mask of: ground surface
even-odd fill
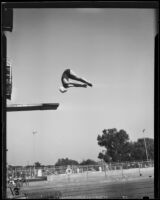
[[[37,198],[41,196],[41,194],[50,195],[54,192],[61,192],[61,198],[120,198],[135,198],[140,199],[146,196],[150,198],[154,198],[154,173],[153,168],[149,168],[145,169],[141,169],[139,172],[139,169],[127,170],[121,170],[109,171],[105,173],[103,172],[92,172],[80,174],[73,174],[69,176],[67,175],[54,175],[47,179],[50,181],[34,182],[28,186],[24,186],[21,191],[31,197]]]

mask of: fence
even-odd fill
[[[143,161],[141,162],[131,162],[115,163],[111,163],[105,164],[107,163],[102,162],[96,165],[82,165],[66,166],[62,166],[56,167],[58,166],[50,167],[40,167],[37,169],[33,168],[35,167],[25,168],[26,167],[15,169],[8,169],[7,174],[7,178],[29,178],[42,177],[46,177],[52,175],[62,175],[66,174],[72,176],[75,174],[84,175],[88,176],[92,173],[97,172],[102,172],[102,175],[111,175],[119,173],[123,176],[126,173],[130,171],[130,173],[132,168],[133,173],[139,174],[140,176],[143,170],[144,169],[154,167],[154,161]]]
[[[26,169],[22,168],[12,170],[8,170],[8,177],[10,173],[14,179],[23,174],[27,178],[31,178],[40,175],[47,178],[45,181],[37,182],[30,182],[30,179],[26,179],[31,183],[21,188],[23,194],[27,194],[28,197],[35,198],[44,197],[45,195],[52,196],[56,192],[61,195],[61,199],[90,198],[88,199],[95,198],[118,198],[136,198],[140,199],[145,196],[147,196],[152,199],[154,195],[154,161],[144,161],[140,162],[110,163],[108,164],[104,163],[100,163],[96,165],[88,165],[84,166],[80,165],[75,166],[47,167],[42,167],[38,169],[34,169],[34,167]],[[9,196],[9,192],[7,195]]]

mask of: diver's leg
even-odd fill
[[[71,82],[68,84],[68,87],[82,87],[86,88],[87,86],[87,84],[85,83],[83,84]]]
[[[65,78],[64,77],[62,82],[64,87],[64,88],[75,87],[87,87],[87,84],[86,83],[84,84],[77,83],[70,81]]]
[[[82,82],[90,86],[92,86],[92,84],[90,82],[83,78],[78,76],[71,70],[70,71],[69,78],[75,80]]]

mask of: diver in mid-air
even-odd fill
[[[71,87],[82,87],[87,88],[87,86],[88,86],[92,87],[92,83],[91,83],[83,78],[82,78],[78,76],[70,69],[66,69],[63,73],[61,78],[62,84],[63,85],[59,87],[60,92],[65,93],[63,92],[67,92],[68,88]],[[83,83],[78,83],[70,81],[69,79],[70,79],[82,82]]]

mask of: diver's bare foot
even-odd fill
[[[92,87],[93,85],[91,83],[87,83],[88,86]]]

